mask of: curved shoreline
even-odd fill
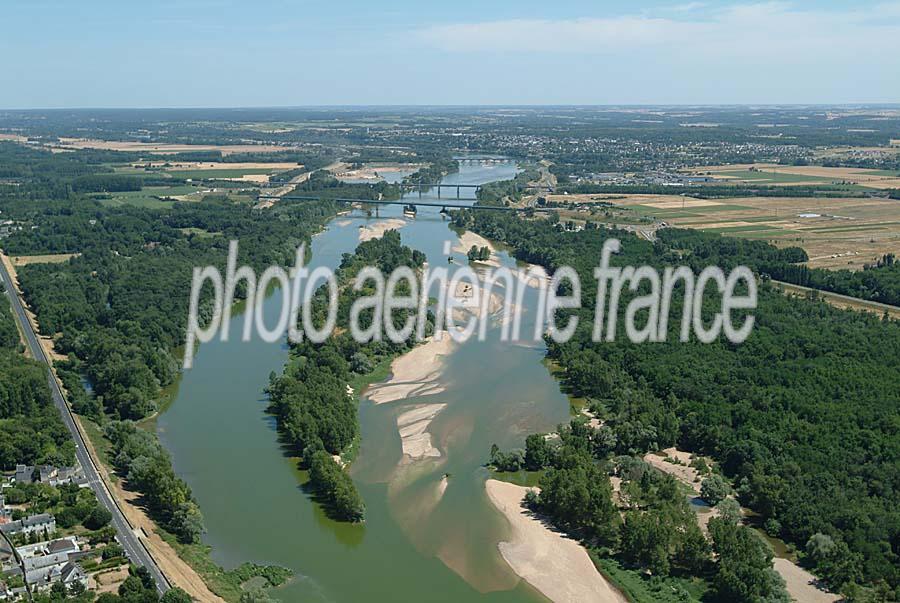
[[[510,541],[497,544],[501,555],[515,573],[555,603],[579,603],[586,602],[609,603],[627,603],[627,599],[606,580],[595,567],[586,550],[577,542],[549,528],[539,519],[522,507],[522,500],[529,488],[489,478],[484,484],[488,498],[494,506],[507,520],[511,527]]]

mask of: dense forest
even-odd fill
[[[348,333],[350,308],[357,298],[374,295],[373,287],[364,283],[358,291],[349,285],[363,267],[376,266],[386,275],[402,265],[418,271],[423,266],[425,255],[401,244],[399,231],[388,231],[383,237],[361,243],[353,254],[345,254],[337,273],[339,292],[336,335],[320,344],[311,343],[308,339],[292,345],[291,361],[281,377],[272,375],[267,389],[270,399],[269,410],[276,416],[281,434],[293,451],[301,456],[310,473],[311,486],[332,516],[341,520],[360,521],[364,516],[364,505],[351,480],[332,456],[345,454],[359,435],[356,395],[347,390],[352,379],[371,373],[375,367],[403,353],[413,345],[411,340],[401,344],[385,341],[358,342]],[[311,302],[313,314],[320,325],[326,311],[327,303],[323,286]],[[370,326],[373,319],[371,311],[360,314],[360,323],[363,328]],[[398,312],[392,319],[400,326],[410,314]]]
[[[595,463],[614,455],[634,455],[671,446],[713,457],[731,482],[743,504],[759,514],[773,532],[803,551],[813,536],[833,543],[827,555],[806,554],[804,558],[832,587],[852,590],[854,584],[885,585],[893,592],[900,583],[900,324],[866,314],[838,310],[817,301],[788,299],[765,285],[761,287],[754,331],[743,345],[670,341],[638,346],[625,341],[591,342],[591,312],[583,309],[576,335],[567,343],[548,342],[549,356],[564,369],[564,384],[574,395],[586,397],[605,425],[602,431],[584,436]],[[654,245],[621,231],[591,230],[567,233],[550,220],[523,220],[490,212],[462,212],[455,216],[455,223],[510,246],[517,258],[552,268],[571,264],[586,282],[590,282],[604,239],[613,235],[623,241],[622,253],[614,257],[614,265],[669,265],[683,262],[695,270],[708,264],[728,268],[744,263],[758,272],[792,260],[800,251],[688,231],[670,231]],[[595,292],[586,286],[581,307],[592,310]],[[562,505],[563,526],[569,513]],[[671,315],[681,315],[676,302]]]
[[[46,463],[61,466],[71,466],[74,462],[74,445],[52,401],[45,366],[37,362],[25,358],[20,352],[22,348],[8,299],[0,284],[0,470],[7,471],[15,469],[16,464],[31,464]]]

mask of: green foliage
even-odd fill
[[[711,506],[715,506],[729,495],[730,489],[726,481],[720,475],[714,474],[702,480],[701,487],[701,498]]]
[[[142,187],[143,181],[141,178],[132,176],[110,175],[86,175],[75,178],[72,183],[72,189],[78,193],[117,192],[140,191]]]
[[[851,552],[860,556],[861,580],[869,584],[883,579],[893,586],[900,584],[900,557],[895,546],[900,520],[900,438],[896,437],[900,404],[900,324],[862,313],[839,310],[817,301],[788,298],[761,284],[754,330],[744,344],[680,342],[671,331],[669,341],[638,346],[619,338],[613,342],[590,341],[596,292],[584,284],[579,325],[573,338],[564,344],[548,340],[548,355],[564,369],[565,384],[574,395],[589,397],[604,411],[618,454],[643,453],[677,444],[680,449],[712,456],[735,484],[740,501],[761,515],[761,521],[777,519],[783,539],[802,546],[817,531],[839,536]],[[613,258],[614,265],[688,265],[696,271],[709,264],[730,268],[743,263],[757,270],[786,265],[801,256],[789,248],[778,250],[764,244],[666,228],[655,245],[620,230],[565,232],[544,220],[524,220],[491,212],[460,212],[453,222],[510,245],[517,258],[553,268],[571,264],[585,283],[593,282],[592,272],[605,239],[613,236],[622,240],[622,252]],[[680,294],[675,293],[669,327],[680,317]]]
[[[168,590],[160,599],[160,603],[191,603],[192,599],[188,593],[177,587],[175,587]]]
[[[322,449],[313,453],[308,461],[309,469],[310,483],[315,492],[325,500],[325,507],[331,515],[340,520],[355,522],[363,521],[365,514],[365,507],[349,475],[345,473],[331,455]]]
[[[470,262],[482,262],[486,261],[490,259],[491,253],[488,247],[484,246],[480,248],[473,244],[467,253],[467,257]]]
[[[112,519],[112,515],[110,511],[98,505],[92,509],[88,516],[84,519],[83,524],[88,530],[97,530],[102,528],[110,523]]]
[[[784,582],[772,567],[772,552],[759,536],[745,526],[732,524],[719,518],[712,518],[709,523],[709,528],[713,541],[713,547],[717,557],[716,571],[713,580],[713,585],[719,600],[737,603],[756,603],[762,601],[774,603],[788,603],[791,599],[785,590]]]
[[[608,477],[589,454],[575,448],[564,446],[560,451],[555,465],[547,470],[540,480],[541,491],[538,500],[538,509],[549,517],[559,527],[588,541],[603,546],[615,545],[620,518],[612,499],[612,489]]]
[[[345,254],[337,274],[339,289],[337,326],[339,334],[318,345],[307,340],[292,344],[292,360],[281,377],[271,376],[267,391],[270,400],[269,411],[277,418],[279,430],[284,439],[295,452],[302,455],[312,474],[312,460],[316,451],[324,451],[331,455],[343,454],[359,434],[357,401],[347,390],[352,374],[370,371],[383,360],[401,354],[413,345],[412,339],[402,343],[387,341],[356,342],[348,333],[350,308],[354,300],[363,295],[372,295],[375,290],[365,286],[358,292],[347,286],[361,269],[367,266],[375,266],[386,274],[401,266],[417,270],[424,264],[425,255],[402,244],[398,231],[388,231],[383,237],[361,243],[354,254]],[[324,484],[315,479],[313,485],[321,499],[336,517],[356,521],[362,518],[362,503],[351,480],[338,468],[343,478],[334,477],[331,466],[319,464],[317,471]],[[311,300],[311,311],[315,320],[321,320],[328,302],[323,286]],[[405,311],[392,316],[395,325],[401,325],[413,312]],[[376,317],[363,314],[360,320],[362,328],[367,328]],[[400,294],[409,293],[408,289],[398,288]]]
[[[13,470],[18,463],[33,464],[54,464],[60,466],[71,466],[74,462],[74,445],[51,399],[45,366],[24,358],[13,351],[0,349],[0,470]]]
[[[112,444],[115,464],[121,473],[127,476],[129,486],[142,492],[154,517],[179,537],[182,542],[194,542],[202,530],[202,516],[194,503],[190,489],[185,482],[175,475],[169,455],[152,434],[137,428],[132,422],[110,422],[105,429],[105,434]]]

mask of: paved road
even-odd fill
[[[148,552],[134,532],[100,477],[97,469],[86,447],[84,440],[64,399],[58,382],[48,367],[48,380],[54,402],[60,412],[64,422],[76,443],[76,456],[97,498],[112,514],[112,523],[117,532],[118,539],[130,560],[136,565],[146,567],[155,579],[159,592],[163,593],[169,589],[169,584]],[[34,358],[47,364],[47,359],[35,333],[25,313],[24,308],[5,265],[0,261],[0,275],[10,298],[12,307],[25,334],[28,347]]]

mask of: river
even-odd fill
[[[570,416],[569,401],[543,364],[544,345],[514,345],[499,342],[496,336],[482,342],[470,340],[448,357],[441,376],[444,392],[374,406],[363,394],[360,406],[361,448],[350,472],[367,504],[367,521],[359,526],[330,521],[300,486],[305,477],[278,444],[274,419],[266,414],[264,388],[272,371],[280,374],[288,356],[287,346],[254,341],[209,342],[199,347],[192,369],[184,373],[174,400],[156,423],[160,439],[172,455],[176,471],[190,486],[205,516],[207,531],[203,538],[216,562],[230,568],[246,560],[281,565],[296,571],[296,578],[270,594],[283,601],[375,602],[472,601],[511,602],[544,601],[542,596],[512,573],[496,549],[508,530],[505,519],[490,505],[484,490],[485,464],[492,442],[503,448],[523,446],[526,433],[551,430]],[[343,253],[352,251],[358,243],[360,226],[403,216],[400,206],[386,206],[373,218],[358,211],[335,219],[313,240],[310,266],[337,266]],[[421,402],[447,404],[429,428],[441,458],[404,463],[396,420],[401,411]],[[423,208],[400,229],[403,243],[426,253],[430,265],[447,265],[443,241],[460,242],[436,208]],[[511,178],[517,170],[513,162],[466,162],[445,183],[480,183]],[[276,323],[282,296],[272,294],[263,303],[268,325]],[[244,315],[233,315],[231,332],[239,332]],[[511,268],[516,262],[501,250],[500,261]],[[443,474],[449,474],[442,496],[439,485]],[[456,266],[465,264],[464,254],[455,253]],[[435,191],[422,197],[436,200]],[[530,328],[527,313],[523,328]]]

